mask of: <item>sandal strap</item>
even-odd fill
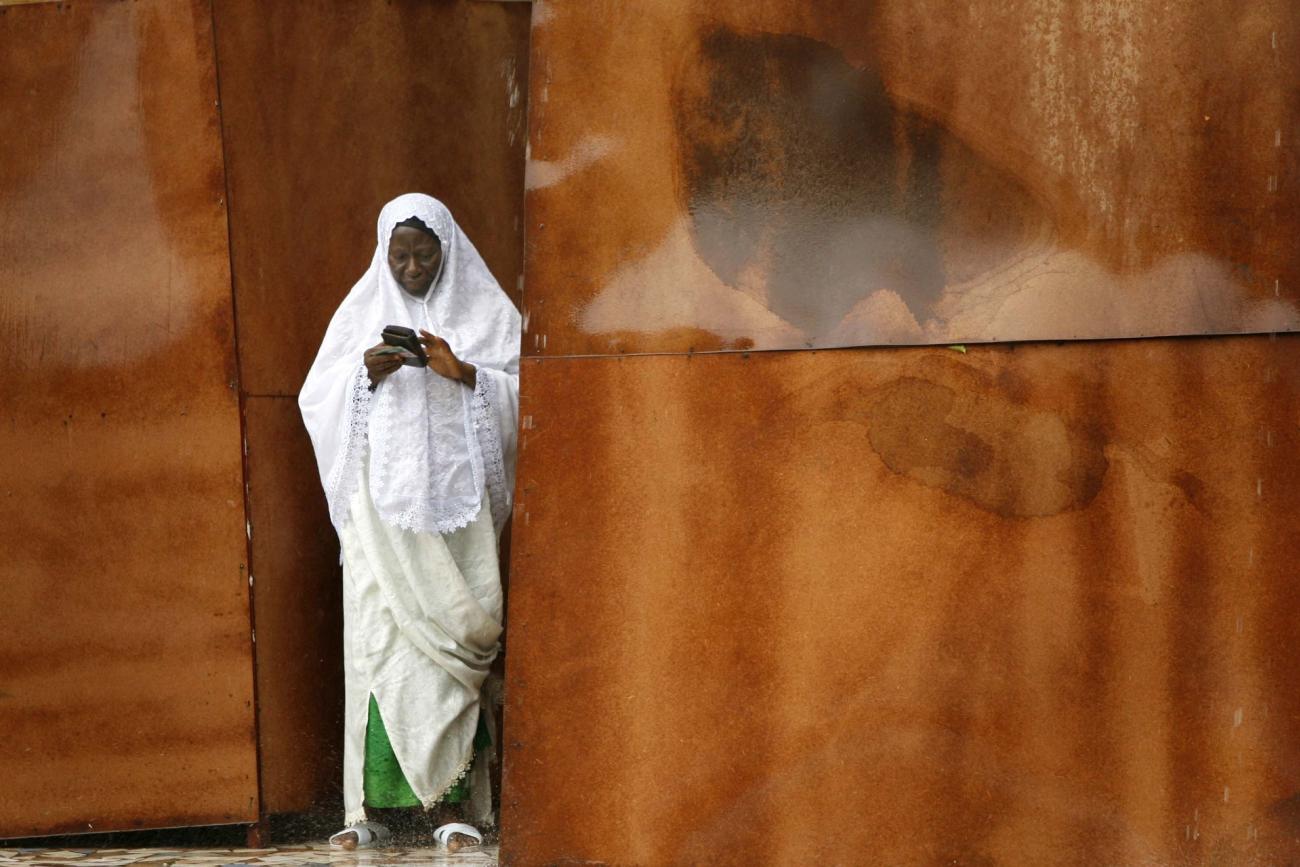
[[[472,826],[464,823],[449,823],[438,827],[434,832],[434,836],[437,841],[445,845],[452,834],[456,833],[474,838],[478,843],[482,843],[483,839],[482,833]]]
[[[386,826],[376,822],[370,822],[369,820],[356,823],[332,835],[329,839],[331,844],[336,844],[336,839],[347,833],[356,833],[358,840],[358,848],[365,848],[376,842],[383,842],[391,838],[391,833]]]

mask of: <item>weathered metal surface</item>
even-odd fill
[[[881,864],[1284,864],[1300,858],[1300,655],[1294,652],[1300,608],[1300,335],[978,347],[966,353],[930,348],[527,361],[523,372],[522,443],[509,623],[503,864],[819,864]]]
[[[1023,0],[955,6],[942,0],[839,0],[720,4],[703,0],[545,0],[535,5],[529,175],[528,352],[539,355],[1078,338],[1289,330],[1300,326],[1300,169],[1295,144],[1300,128],[1300,5],[1286,0],[1208,0],[1172,5],[1154,0]]]
[[[6,622],[0,633],[0,725],[5,749],[0,784],[0,836],[246,821],[257,814],[245,530],[226,223],[208,5],[201,1],[136,0],[132,3],[41,4],[0,10],[0,96],[5,132],[0,142],[0,577]]]
[[[296,395],[334,309],[369,264],[374,249],[376,216],[384,202],[405,191],[425,192],[445,200],[504,288],[516,298],[522,266],[522,217],[529,8],[525,5],[454,2],[266,3],[259,0],[215,0],[215,14],[232,219],[231,240],[241,345],[241,383],[249,394]]]
[[[373,255],[375,218],[384,201],[407,190],[425,191],[446,201],[507,291],[517,298],[521,271],[525,101],[529,8],[496,4],[401,2],[267,4],[253,0],[216,0],[215,16],[230,197],[234,279],[239,325],[241,381],[247,397],[247,436],[256,614],[259,629],[258,679],[263,795],[267,812],[296,812],[324,803],[336,809],[341,775],[341,616],[337,548],[308,441],[293,402],[331,315]]]
[[[342,605],[338,544],[323,497],[314,492],[319,487],[313,450],[293,397],[248,397],[245,403],[246,434],[250,449],[248,465],[248,506],[252,530],[251,551],[257,636],[258,727],[262,797],[270,812],[304,811],[317,806],[337,810],[341,773],[343,679],[341,655]]]

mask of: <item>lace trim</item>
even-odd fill
[[[485,478],[493,521],[499,531],[509,516],[505,465],[500,434],[497,424],[495,405],[497,384],[492,376],[480,370],[474,391],[472,416],[477,439],[483,456]]]
[[[343,821],[344,827],[351,827],[368,820],[364,807],[346,813]]]
[[[478,517],[479,508],[450,513],[443,509],[431,509],[421,505],[408,508],[394,517],[393,524],[401,529],[416,532],[427,532],[431,530],[439,534],[448,534],[467,527]]]
[[[394,399],[393,387],[396,383],[390,379],[380,383],[383,391],[375,390],[374,419],[376,430],[373,436],[372,448],[368,470],[370,493],[373,501],[375,492],[386,490],[390,473],[390,464],[394,457],[401,458],[404,451],[408,459],[415,461],[416,448],[394,450],[391,441],[393,430]],[[416,440],[409,445],[422,449],[426,443]],[[416,480],[408,470],[408,483],[415,484]],[[391,518],[375,505],[384,520]],[[393,456],[393,451],[398,451],[399,455]],[[367,435],[370,436],[368,419]],[[413,529],[409,525],[402,529]]]
[[[457,784],[464,781],[469,774],[473,763],[474,753],[471,746],[470,757],[462,762],[450,780],[432,795],[422,799],[422,805],[427,809],[432,808],[440,803],[449,791]]]
[[[351,500],[359,488],[362,462],[367,441],[367,434],[372,394],[368,388],[369,381],[365,366],[360,364],[349,386],[349,401],[348,424],[341,451],[342,456],[336,463],[330,479],[328,500],[331,520],[336,528],[341,528],[349,516]]]

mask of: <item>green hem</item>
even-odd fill
[[[363,777],[365,806],[378,808],[400,808],[421,806],[421,802],[411,787],[401,768],[391,744],[373,693],[369,699],[368,719],[365,740],[365,751]],[[469,800],[468,773],[454,783],[438,802],[446,804],[458,804]],[[480,713],[474,740],[475,753],[491,744],[491,737]]]

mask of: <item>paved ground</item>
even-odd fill
[[[258,849],[199,849],[195,848],[115,849],[0,849],[0,867],[50,865],[78,865],[82,867],[117,867],[121,865],[154,865],[164,867],[220,867],[224,865],[280,865],[286,867],[297,865],[326,865],[344,867],[376,867],[380,865],[415,865],[419,867],[495,867],[497,847],[489,846],[463,851],[453,856],[442,849],[412,848],[375,849],[346,852],[330,849],[325,843]]]

